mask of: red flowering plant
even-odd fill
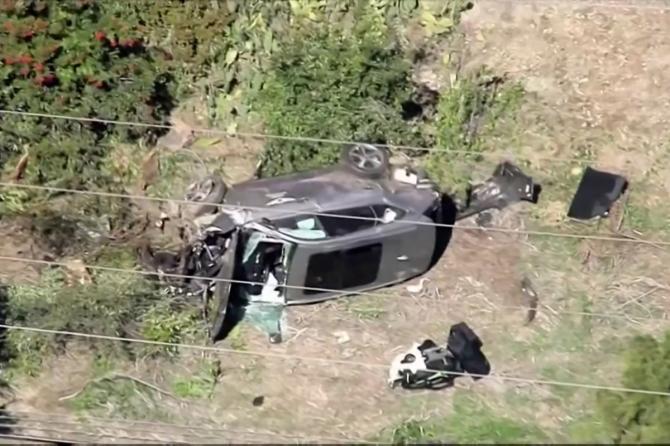
[[[3,90],[0,100],[0,109],[154,123],[164,122],[172,106],[170,78],[155,60],[151,52],[144,44],[139,31],[120,16],[107,13],[101,7],[101,0],[0,0],[0,80]],[[26,182],[57,182],[62,185],[79,186],[100,181],[100,164],[108,152],[111,138],[129,141],[148,136],[150,129],[124,127],[46,118],[5,115],[0,118],[0,166],[28,151],[31,155]]]

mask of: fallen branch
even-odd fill
[[[181,399],[169,392],[155,385],[136,377],[129,375],[118,373],[113,373],[104,376],[89,380],[78,390],[72,394],[59,398],[59,401],[65,401],[74,398],[80,394],[89,386],[93,384],[97,384],[104,381],[112,381],[118,379],[125,379],[130,380],[149,388],[159,393],[181,402]]]

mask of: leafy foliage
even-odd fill
[[[630,443],[664,443],[670,438],[670,407],[667,397],[637,393],[625,393],[603,392],[598,395],[598,407],[602,417],[606,420],[613,442],[617,444]],[[670,391],[670,331],[661,341],[657,340],[650,336],[642,336],[635,338],[625,358],[625,369],[622,382],[623,387],[665,392]]]
[[[523,96],[521,85],[508,83],[505,79],[493,76],[484,69],[472,75],[457,80],[443,92],[439,100],[435,128],[437,146],[442,150],[432,151],[426,162],[427,169],[439,183],[452,185],[463,186],[469,181],[473,162],[481,159],[481,153],[493,148],[489,146],[491,139],[487,138],[494,131],[500,120],[509,118],[516,112]],[[470,153],[454,152],[454,150],[472,152]]]
[[[394,144],[417,144],[423,140],[418,127],[402,120],[401,105],[411,95],[410,67],[393,35],[380,16],[362,12],[349,28],[335,24],[303,25],[296,28],[273,56],[272,63],[265,86],[256,99],[257,108],[260,112],[270,133],[288,136],[308,135],[320,138],[351,139]],[[334,145],[319,145],[275,140],[268,143],[263,160],[262,175],[272,175],[315,167],[334,162],[340,149]]]
[[[55,2],[40,0],[6,0],[0,9],[0,39],[2,43],[0,77],[3,93],[0,97],[0,108],[14,110],[157,123],[162,121],[172,107],[171,81],[167,72],[161,70],[153,52],[145,45],[138,29],[132,29],[124,18],[107,13],[95,0],[66,0]],[[99,168],[113,140],[132,140],[148,136],[152,131],[146,128],[130,126],[113,126],[97,123],[83,123],[63,120],[4,115],[0,123],[0,162],[4,164],[11,156],[28,151],[30,155],[27,174],[29,180],[77,187],[100,179]]]
[[[52,270],[44,273],[40,282],[36,285],[27,285],[15,286],[10,290],[6,310],[6,319],[8,324],[31,326],[49,330],[61,330],[113,336],[124,335],[124,328],[127,323],[137,319],[158,300],[152,285],[139,275],[120,275],[116,273],[100,273],[93,276],[94,283],[89,285],[77,284],[66,286],[64,275],[58,271]],[[58,352],[69,339],[59,335],[14,330],[8,332],[5,339],[5,346],[11,365],[32,376],[39,371],[43,358],[49,354]],[[104,347],[110,344],[97,344]]]

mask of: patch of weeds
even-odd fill
[[[582,369],[573,363],[565,362],[561,362],[558,364],[543,366],[540,371],[540,374],[544,379],[552,381],[571,382],[579,381],[583,371]],[[560,386],[554,386],[551,390],[553,395],[562,402],[564,402],[574,396],[579,389],[573,387]]]
[[[27,190],[17,189],[5,189],[0,194],[0,216],[8,216],[22,214],[26,212],[30,195]]]
[[[148,187],[148,193],[153,196],[171,198],[176,190],[181,194],[190,178],[194,178],[193,170],[203,169],[195,155],[182,152],[167,152],[167,155],[160,156],[158,160],[160,175],[156,178],[155,182]]]
[[[434,151],[429,154],[425,162],[426,171],[440,184],[458,190],[464,190],[472,179],[472,166],[483,159],[481,154],[489,149],[490,137],[496,133],[499,122],[512,118],[522,103],[524,91],[519,84],[508,84],[506,80],[492,75],[487,70],[483,69],[471,76],[457,80],[441,96],[438,104],[435,128],[437,144],[442,150]],[[451,152],[452,150],[472,152],[467,154]]]
[[[670,219],[668,209],[662,209],[649,207],[641,203],[638,203],[632,200],[627,204],[625,212],[625,219],[626,225],[629,229],[638,231],[644,234],[654,233],[657,234],[665,234],[670,233]]]
[[[550,350],[555,352],[566,353],[588,352],[592,350],[591,339],[591,322],[589,317],[562,315],[560,325],[548,332],[539,332],[530,344],[529,348],[538,352],[545,352]]]
[[[106,375],[112,371],[115,367],[117,365],[117,361],[106,355],[98,354],[95,358],[93,362],[91,371],[93,376],[97,378]]]
[[[360,319],[365,320],[377,320],[381,318],[386,314],[386,310],[384,310],[384,295],[380,295],[378,296],[356,296],[342,300],[340,304],[344,307],[344,310],[353,314]]]
[[[430,442],[438,439],[434,430],[432,426],[427,426],[424,422],[416,420],[410,420],[402,423],[393,429],[391,436],[391,442],[394,444],[412,444],[422,442]],[[446,439],[439,439],[442,442],[446,442]]]
[[[538,271],[546,270],[557,271],[565,271],[570,268],[579,265],[581,261],[579,254],[582,240],[578,238],[550,237],[544,237],[538,236],[528,241],[535,249],[529,250],[525,250],[524,254],[531,270]]]
[[[356,315],[359,319],[366,320],[378,320],[383,317],[386,313],[386,311],[379,307],[371,304],[363,304],[361,305],[353,305],[349,307],[349,311]]]
[[[134,249],[128,246],[110,244],[101,247],[92,257],[91,261],[98,265],[116,268],[131,269],[135,267],[137,263],[137,256]]]
[[[468,443],[472,444],[485,443],[515,443],[543,441],[547,435],[534,425],[502,415],[496,413],[491,409],[478,403],[461,392],[457,392],[454,396],[454,408],[452,413],[446,417],[434,418],[422,421],[410,420],[402,423],[391,431],[390,440],[395,444],[406,444],[430,442]]]
[[[111,336],[123,335],[126,323],[137,319],[159,299],[150,281],[136,275],[104,272],[92,274],[92,284],[75,284],[69,287],[66,283],[66,275],[59,270],[52,269],[44,272],[38,285],[18,285],[10,288],[7,304],[7,323],[22,326],[32,326],[50,330],[78,332]],[[29,375],[35,375],[47,355],[62,351],[70,338],[62,335],[12,330],[6,334],[6,345],[10,364]],[[90,340],[92,348],[101,351],[121,353],[123,348],[119,343],[98,342]]]
[[[594,413],[578,413],[572,415],[570,421],[565,424],[561,430],[565,439],[561,440],[566,442],[586,444],[611,444],[612,442],[606,424],[601,417],[596,416]]]
[[[174,344],[182,343],[187,339],[196,336],[200,333],[200,321],[199,314],[196,309],[176,308],[165,301],[152,308],[143,315],[141,322],[141,333],[144,339],[156,342]],[[148,355],[153,356],[160,354],[166,354],[169,356],[176,356],[179,351],[178,347],[170,345],[151,345],[147,344],[144,348]]]
[[[81,393],[71,400],[71,407],[78,412],[85,412],[99,416],[113,416],[127,419],[148,420],[154,420],[165,419],[167,415],[160,407],[160,403],[156,401],[153,391],[131,380],[123,379],[111,379],[90,383]]]
[[[227,337],[227,341],[232,349],[242,351],[246,350],[247,346],[246,342],[244,338],[244,334],[241,326],[238,323],[231,331]]]
[[[202,398],[211,398],[215,388],[220,372],[219,364],[216,361],[206,360],[202,365],[199,371],[194,375],[190,377],[179,377],[174,380],[172,384],[172,388],[175,395],[182,398],[191,398],[195,399]]]

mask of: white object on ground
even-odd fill
[[[415,285],[409,285],[406,287],[407,291],[411,292],[412,293],[418,293],[422,291],[425,282],[429,281],[429,279],[427,278],[423,278],[421,279],[420,279],[419,283]]]

